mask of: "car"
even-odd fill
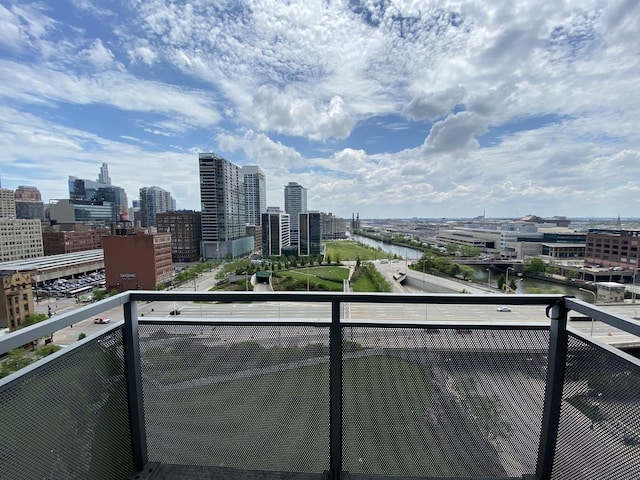
[[[511,312],[511,308],[504,306],[500,306],[502,307],[497,307],[497,309],[495,309],[499,312]]]
[[[94,319],[94,324],[108,324],[110,321],[110,319],[108,318],[98,317]]]
[[[180,310],[175,309],[175,310],[170,311],[170,315],[179,315],[181,314]]]

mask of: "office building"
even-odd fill
[[[253,237],[246,234],[246,210],[244,176],[240,167],[212,153],[199,153],[200,193],[201,199],[202,246],[201,251],[203,257],[207,259],[215,259],[234,258],[252,251],[254,247]]]
[[[322,230],[322,238],[327,240],[340,239],[345,239],[346,237],[347,223],[345,219],[334,216],[332,213],[327,213],[321,212]]]
[[[98,249],[102,248],[102,237],[109,234],[110,230],[106,228],[98,229],[83,229],[78,231],[74,230],[65,229],[63,225],[44,226],[42,234],[44,253],[45,256],[71,253]]]
[[[290,215],[291,223],[291,241],[294,245],[298,243],[299,239],[299,214],[307,212],[307,189],[296,182],[289,182],[289,184],[285,186],[284,195],[285,212]]]
[[[15,219],[16,217],[15,195],[13,190],[4,188],[0,188],[0,218],[11,219]]]
[[[262,253],[264,257],[278,256],[282,255],[283,250],[291,245],[290,238],[290,215],[283,212],[277,207],[269,207],[266,212],[262,216]]]
[[[44,255],[42,239],[42,229],[40,220],[6,219],[0,219],[0,262],[4,262],[18,260],[40,257]]]
[[[640,230],[606,229],[590,229],[587,234],[586,240],[585,257],[585,263],[607,267],[628,270],[637,270],[640,266]]]
[[[21,326],[25,319],[26,315],[34,313],[34,308],[32,288],[32,275],[30,271],[4,270],[0,272],[0,280],[1,284],[0,293],[0,328],[8,328],[13,330]]]
[[[321,254],[322,238],[322,228],[323,224],[322,219],[322,214],[319,212],[308,212],[299,214],[299,243],[298,254],[304,256],[313,256]]]
[[[156,217],[157,231],[171,233],[172,243],[172,257],[174,262],[195,262],[200,260],[201,224],[201,213],[193,211],[172,211],[174,212],[158,213]]]
[[[262,213],[266,213],[266,177],[262,170],[257,166],[242,166],[242,172],[244,177],[245,189],[246,225],[260,225]]]
[[[140,223],[142,228],[156,227],[156,214],[175,210],[174,202],[169,192],[156,186],[144,187],[139,190],[140,200]]]
[[[21,219],[35,219],[44,220],[44,206],[42,200],[40,191],[35,186],[19,186],[15,192],[15,200],[16,218]]]
[[[173,269],[171,247],[171,234],[165,233],[147,234],[135,231],[130,222],[120,222],[112,227],[112,235],[103,238],[104,261],[105,267],[105,279],[107,291],[115,290],[119,292],[138,289],[149,290],[155,289],[158,284],[170,281],[173,275]]]
[[[79,200],[57,199],[51,200],[45,212],[45,217],[50,221],[56,223],[82,223],[95,228],[108,227],[118,218],[116,205],[112,202],[93,200]]]
[[[108,172],[108,165],[103,163],[97,181],[83,179],[73,176],[69,176],[68,182],[69,190],[69,198],[72,203],[80,202],[105,203],[109,203],[114,205],[112,219],[105,223],[108,225],[119,220],[124,215],[128,213],[128,201],[126,193],[123,188],[111,184],[111,179]],[[82,219],[77,219],[77,221],[85,221]]]
[[[106,185],[111,185],[111,178],[109,175],[108,168],[108,164],[104,163],[102,163],[102,164],[98,178],[97,182]]]

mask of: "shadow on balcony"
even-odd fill
[[[0,464],[4,478],[107,479],[369,479],[416,478],[531,479],[636,478],[640,467],[640,361],[567,325],[568,311],[579,312],[639,337],[639,324],[575,299],[556,296],[521,296],[128,292],[0,338],[0,354],[121,304],[126,319],[0,380]],[[178,302],[200,301],[200,314],[138,316],[138,302],[167,302],[167,313]],[[501,312],[488,322],[482,312],[496,312],[496,305],[530,306],[533,321],[504,322]],[[432,305],[444,306],[453,318],[418,320]]]

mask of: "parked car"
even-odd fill
[[[97,324],[107,324],[111,321],[110,320],[109,318],[98,317],[94,319],[94,323]]]

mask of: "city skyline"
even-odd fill
[[[0,128],[2,188],[36,185],[45,201],[66,197],[66,177],[94,178],[101,164],[109,164],[108,175],[131,196],[145,185],[158,185],[172,193],[180,208],[200,210],[197,152],[213,152],[240,166],[258,165],[268,178],[267,204],[283,206],[281,188],[292,180],[308,188],[309,206],[347,218],[356,210],[362,218],[408,218],[471,217],[512,218],[526,215],[582,217],[636,217],[640,207],[640,135],[637,131],[640,107],[636,92],[640,86],[639,39],[634,31],[640,8],[637,2],[596,0],[557,2],[410,2],[406,1],[294,2],[284,5],[261,1],[218,4],[156,0],[118,4],[86,0],[82,2],[41,2],[6,0],[0,7],[0,108],[4,121]]]

